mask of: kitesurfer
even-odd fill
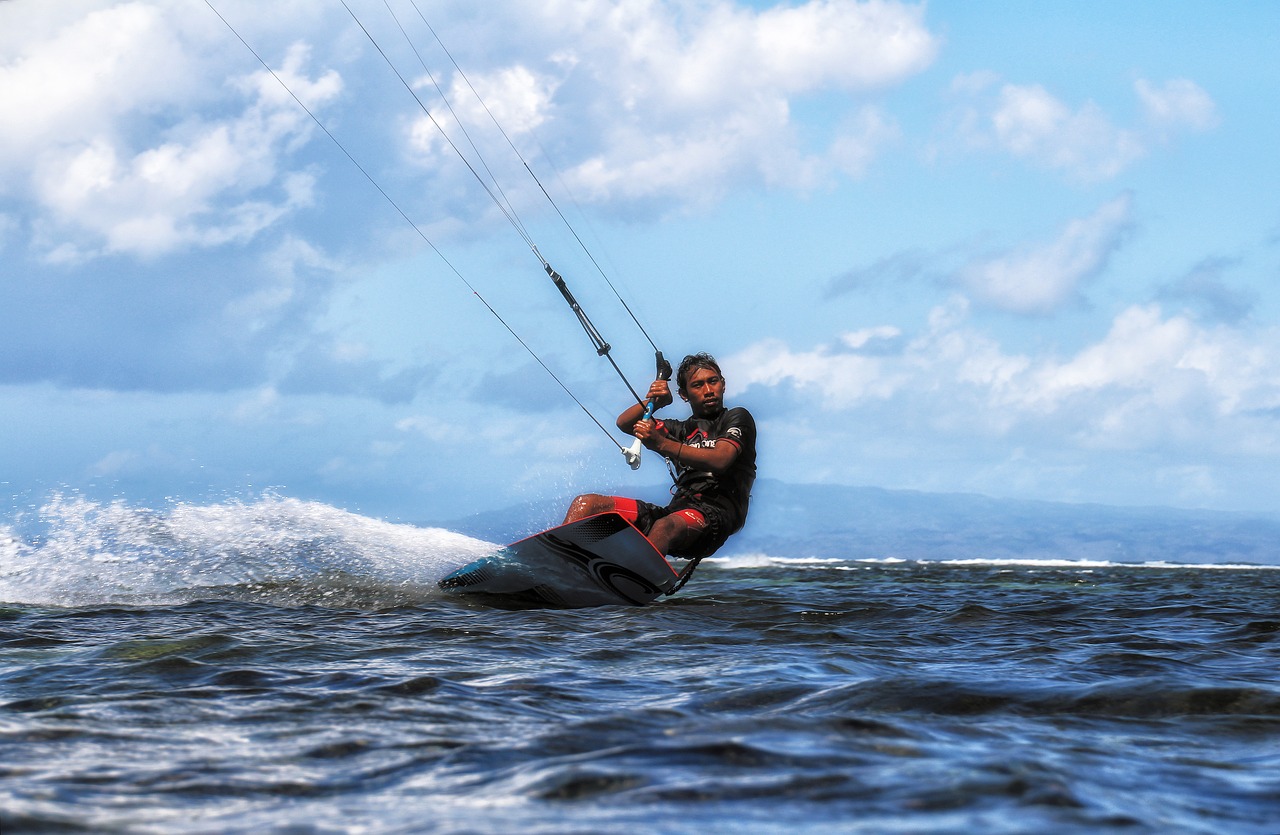
[[[668,459],[674,467],[673,500],[664,507],[638,499],[594,494],[581,494],[572,501],[565,518],[566,523],[598,513],[615,511],[636,525],[661,553],[696,561],[715,552],[745,521],[756,470],[756,428],[751,414],[743,407],[726,408],[724,404],[725,380],[715,359],[708,353],[685,356],[676,375],[678,394],[691,406],[692,416],[685,420],[645,419],[646,402],[633,405],[617,416],[617,428],[638,438],[644,446]],[[674,402],[666,379],[655,379],[646,394],[655,411]]]

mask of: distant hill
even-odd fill
[[[795,485],[764,479],[756,482],[750,520],[720,553],[724,555],[758,552],[781,557],[811,557],[937,559],[1051,559],[1222,564],[1231,563],[1280,565],[1280,518],[1221,512],[1152,507],[1142,508],[1001,499],[969,494],[942,494],[830,485]],[[456,519],[428,523],[493,541],[508,541],[528,535],[561,519],[568,495]]]

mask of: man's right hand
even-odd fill
[[[650,449],[655,449],[661,444],[664,434],[657,429],[657,421],[650,419],[637,422],[632,429],[633,436],[640,440],[643,445]]]
[[[659,379],[653,382],[648,391],[646,398],[653,402],[655,411],[672,403],[673,399],[667,381]]]

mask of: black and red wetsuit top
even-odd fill
[[[751,414],[743,407],[722,410],[715,418],[690,418],[683,420],[661,420],[658,425],[668,437],[692,447],[713,447],[718,443],[731,443],[739,448],[739,453],[728,471],[719,477],[708,471],[693,469],[682,462],[676,462],[675,502],[711,505],[720,509],[729,525],[726,535],[741,528],[747,517],[751,490],[756,474],[756,427]]]

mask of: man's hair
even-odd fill
[[[685,356],[679,365],[676,377],[679,393],[683,396],[687,396],[686,386],[689,378],[693,371],[700,368],[714,371],[718,375],[722,374],[720,367],[714,357],[708,353],[701,352],[699,353]]]

